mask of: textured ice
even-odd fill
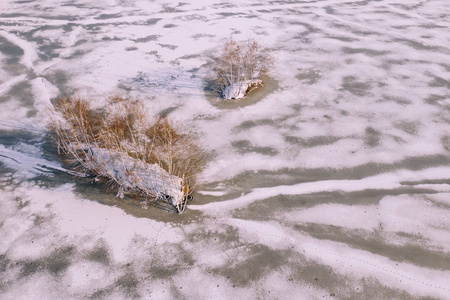
[[[349,2],[335,0],[313,1],[177,1],[111,0],[94,3],[86,0],[54,1],[3,1],[0,7],[0,299],[180,299],[184,298],[247,299],[450,299],[449,279],[450,131],[449,116],[450,4],[447,0],[413,1],[390,0]],[[52,149],[45,125],[49,106],[57,95],[76,92],[101,107],[107,95],[124,93],[141,98],[153,114],[166,115],[195,130],[209,156],[193,201],[181,217],[154,207],[143,209],[135,199],[120,199],[90,181],[67,174]],[[210,89],[208,79],[211,60],[230,36],[237,41],[252,38],[272,51],[276,64],[264,86],[238,101],[224,101]]]

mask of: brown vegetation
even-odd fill
[[[220,55],[215,59],[213,64],[214,80],[217,89],[225,99],[236,99],[244,97],[247,93],[254,89],[262,86],[264,77],[273,65],[273,59],[268,49],[261,46],[254,40],[248,40],[237,42],[231,38],[224,43]]]
[[[190,194],[195,186],[195,176],[200,170],[203,158],[203,152],[194,142],[190,133],[182,131],[179,126],[165,118],[156,118],[152,121],[148,121],[148,114],[142,102],[135,99],[116,97],[111,98],[105,107],[100,109],[93,109],[86,99],[65,96],[58,99],[55,105],[57,113],[53,115],[50,130],[55,133],[59,153],[71,159],[74,167],[81,171],[105,178],[113,185],[119,188],[119,195],[125,193],[138,194],[148,197],[150,201],[159,198],[166,199],[180,211],[184,210],[186,196]]]

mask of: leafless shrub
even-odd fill
[[[259,87],[263,86],[264,75],[268,72],[273,65],[273,59],[268,49],[260,46],[255,40],[246,40],[241,42],[237,42],[231,38],[224,43],[220,54],[215,60],[213,64],[214,79],[216,88],[222,95],[224,99],[237,99],[245,97],[251,91]]]
[[[156,199],[161,198],[167,200],[181,212],[184,210],[187,196],[192,192],[195,186],[195,176],[200,170],[203,159],[203,152],[194,142],[189,132],[183,132],[181,128],[166,118],[156,118],[151,121],[147,118],[148,114],[142,102],[135,99],[116,97],[111,98],[103,109],[93,109],[87,100],[80,98],[67,96],[59,98],[55,105],[56,111],[52,118],[50,128],[55,134],[58,147],[58,153],[66,155],[77,169],[107,179],[110,184],[119,187],[119,197],[126,193],[137,194]]]

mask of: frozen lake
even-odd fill
[[[450,4],[449,0],[308,1],[220,0],[183,2],[173,1],[116,0],[100,1],[1,0],[0,7],[0,299],[445,299],[450,299]],[[209,153],[194,199],[181,216],[153,207],[145,209],[131,199],[119,199],[98,185],[65,173],[47,136],[47,114],[55,97],[68,93],[84,96],[100,107],[109,95],[125,94],[142,99],[153,114],[166,115],[198,133],[198,141]],[[207,78],[213,56],[228,37],[240,40],[252,38],[272,50],[276,62],[265,87],[239,102],[224,102],[208,89]]]

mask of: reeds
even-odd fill
[[[222,95],[224,99],[237,99],[245,97],[251,91],[259,87],[263,86],[264,75],[268,72],[273,65],[273,59],[268,49],[260,46],[256,41],[250,39],[245,41],[237,42],[231,38],[224,43],[220,55],[215,59],[213,65],[214,81],[217,89]]]
[[[55,105],[56,111],[51,119],[50,130],[55,133],[59,153],[66,156],[71,162],[71,166],[78,171],[91,174],[105,179],[113,186],[118,188],[118,196],[122,196],[126,193],[137,194],[146,197],[147,201],[153,201],[157,199],[164,199],[174,206],[180,214],[185,208],[187,196],[193,191],[195,184],[195,175],[199,173],[203,159],[203,151],[194,143],[192,134],[181,130],[179,126],[165,118],[156,118],[149,120],[147,112],[142,102],[135,99],[116,97],[109,99],[106,106],[100,109],[93,109],[87,100],[77,97],[69,97],[65,96],[58,99]]]

